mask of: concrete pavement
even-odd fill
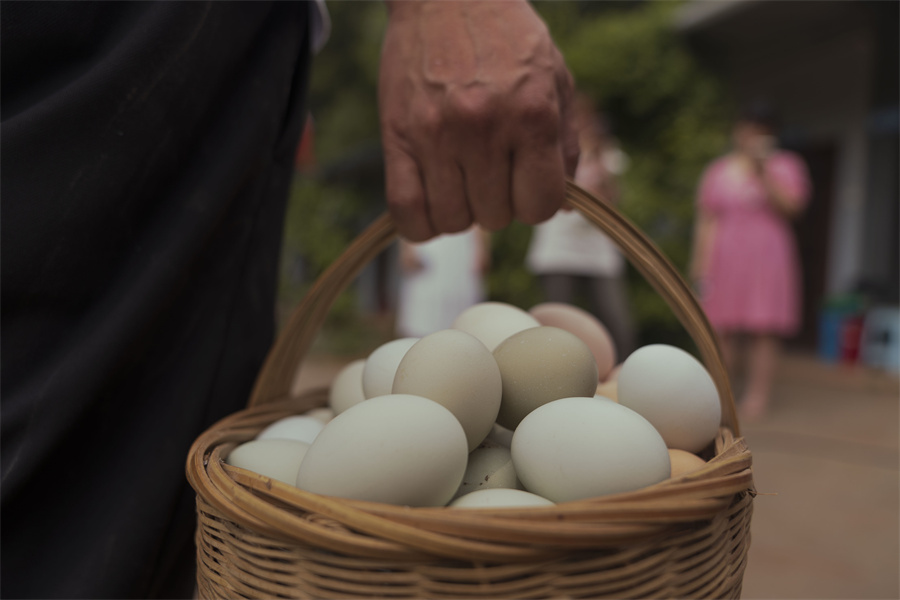
[[[806,356],[787,356],[778,373],[771,413],[758,423],[741,425],[754,459],[754,478],[760,495],[755,499],[750,558],[744,581],[744,598],[891,598],[900,598],[900,475],[898,447],[900,384],[897,377],[861,368],[824,365]]]

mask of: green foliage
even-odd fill
[[[696,186],[705,164],[726,148],[731,106],[719,82],[699,66],[672,25],[679,2],[658,1],[634,3],[586,3],[603,5],[588,13],[582,3],[546,2],[537,4],[563,54],[580,90],[596,100],[613,125],[615,135],[631,162],[621,181],[622,197],[619,208],[656,242],[678,268],[686,269],[689,258]],[[631,309],[640,327],[642,343],[665,340],[683,345],[690,344],[674,316],[656,292],[633,269],[628,274]]]
[[[379,138],[377,99],[378,64],[383,34],[386,23],[386,11],[382,2],[328,2],[327,6],[332,22],[332,33],[326,45],[313,62],[309,104],[316,123],[317,139],[316,151],[320,161],[327,162],[340,158],[358,145]]]
[[[361,216],[366,214],[365,198],[354,189],[345,186],[325,184],[299,175],[295,180],[288,203],[284,240],[282,253],[279,297],[281,318],[286,317],[289,310],[298,304],[312,283],[335,261],[363,227]],[[355,326],[359,320],[358,303],[355,290],[351,287],[340,295],[332,307],[326,325],[326,332]]]
[[[540,302],[542,299],[534,278],[523,266],[531,235],[531,227],[515,222],[503,230],[492,235],[492,247],[491,268],[486,282],[489,297],[494,300],[509,303],[526,309]]]
[[[598,101],[614,126],[614,132],[631,163],[622,180],[621,210],[655,241],[679,268],[686,268],[689,255],[695,188],[704,165],[726,147],[730,106],[718,82],[700,68],[671,24],[679,3],[668,1],[606,1],[602,2],[542,1],[534,3],[563,53],[579,88]],[[386,14],[381,2],[328,2],[334,28],[330,41],[314,63],[309,103],[316,122],[316,151],[320,162],[327,166],[357,154],[360,148],[378,141],[377,93],[378,61]],[[285,237],[285,296],[297,297],[311,278],[319,273],[383,207],[383,182],[371,176],[338,176],[323,182],[300,178],[292,193]],[[523,266],[531,229],[519,223],[493,235],[493,266],[487,283],[491,297],[526,307],[541,300],[536,281]],[[641,342],[664,341],[689,347],[689,342],[667,306],[636,272],[628,271],[631,306],[641,333]],[[348,294],[336,306],[330,322],[351,325],[358,303]],[[299,255],[306,266],[302,282],[298,282],[294,268]]]

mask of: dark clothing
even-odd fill
[[[0,593],[4,597],[80,598],[186,596],[192,594],[194,495],[183,476],[189,444],[213,421],[243,407],[273,335],[277,266],[286,198],[295,150],[303,124],[309,56],[307,2],[3,2],[0,18],[2,149],[2,337],[2,568]]]

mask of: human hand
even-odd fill
[[[529,225],[549,219],[565,200],[565,176],[573,174],[578,154],[577,134],[571,122],[572,79],[543,22],[524,0],[498,2],[471,0],[463,2],[391,0],[388,5],[390,15],[381,58],[379,97],[388,207],[402,236],[418,242],[442,233],[460,232],[476,222],[488,230],[499,230],[515,218]]]
[[[756,174],[760,176],[765,173],[766,163],[771,155],[776,146],[776,142],[775,137],[767,134],[758,134],[748,138],[746,151],[751,163],[752,168]]]

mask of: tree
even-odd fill
[[[705,163],[725,149],[731,106],[715,78],[700,67],[671,24],[679,2],[657,1],[576,2],[572,1],[538,2],[533,4],[546,21],[581,89],[599,101],[631,163],[622,180],[621,210],[658,243],[679,268],[686,268],[690,244],[695,187]],[[333,2],[328,5],[334,25],[331,39],[314,64],[309,104],[316,123],[316,148],[321,163],[318,177],[299,179],[292,194],[285,238],[285,265],[291,266],[297,253],[305,258],[307,279],[316,276],[384,206],[380,156],[378,152],[377,66],[386,13],[380,3]],[[531,228],[518,223],[494,235],[490,297],[527,307],[541,300],[537,285],[523,265]],[[685,334],[666,305],[636,273],[629,271],[629,290],[642,341],[667,341],[687,347]],[[345,311],[353,310],[354,303],[344,300]]]

